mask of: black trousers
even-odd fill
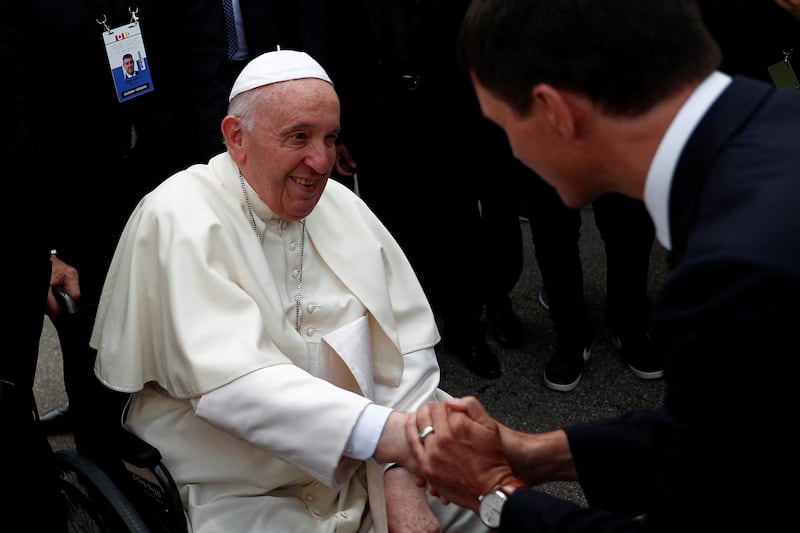
[[[525,211],[529,219],[536,258],[547,294],[558,343],[583,343],[592,333],[590,318],[584,299],[583,271],[579,246],[582,220],[580,210],[567,207],[558,195],[557,191],[531,171],[526,183]],[[615,193],[608,193],[592,203],[595,220],[605,247],[606,257],[606,294],[605,315],[606,325],[614,335],[624,335],[633,328],[647,327],[651,305],[647,292],[650,255],[655,236],[654,227],[643,202]]]

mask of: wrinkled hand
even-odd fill
[[[420,486],[428,485],[431,494],[477,512],[479,505],[479,497],[507,479],[513,477],[511,468],[504,454],[500,426],[486,411],[476,398],[469,398],[427,403],[417,411],[416,419],[407,419],[406,438],[413,458],[406,466],[422,479],[417,481]],[[429,425],[433,426],[434,432],[422,441],[418,438],[420,430]]]
[[[390,533],[438,533],[442,531],[440,524],[430,508],[424,491],[417,487],[415,481],[415,476],[403,468],[394,468],[387,471],[384,478],[388,523]]]
[[[796,19],[800,20],[800,0],[775,0],[775,3],[793,15]]]
[[[62,261],[56,255],[51,255],[51,275],[50,286],[59,285],[63,285],[66,291],[75,301],[79,300],[81,295],[79,281],[78,271],[70,265]],[[46,307],[45,311],[48,316],[53,317],[57,316],[62,312],[61,307],[50,289],[48,293]]]

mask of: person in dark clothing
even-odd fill
[[[54,222],[49,228],[49,249],[53,249],[54,261],[62,261],[76,268],[80,287],[70,293],[79,305],[79,312],[53,317],[64,361],[64,380],[69,404],[42,415],[42,427],[48,435],[73,431],[77,449],[94,458],[106,445],[109,435],[101,419],[114,416],[118,421],[120,406],[127,396],[114,394],[101,385],[94,373],[95,351],[88,345],[98,302],[109,263],[126,220],[143,195],[175,171],[195,162],[203,162],[224,149],[219,125],[226,112],[228,88],[222,4],[217,0],[140,0],[134,3],[111,0],[62,3],[49,0],[32,0],[19,24],[50,38],[29,40],[26,46],[33,60],[31,85],[36,106],[30,119],[36,131],[38,173],[45,177],[62,176],[49,195],[49,212]],[[107,34],[132,35],[140,31],[152,90],[121,100],[111,70],[120,67],[105,44]],[[76,67],[68,80],[52,81],[53,42]],[[81,136],[74,130],[80,124]]]
[[[800,317],[800,219],[796,216],[800,194],[800,155],[796,141],[800,132],[800,92],[743,76],[730,76],[718,70],[722,56],[694,1],[646,2],[638,0],[473,0],[463,25],[458,56],[470,73],[485,115],[503,127],[516,156],[554,187],[567,205],[578,208],[611,191],[644,200],[655,225],[657,237],[667,250],[671,270],[654,304],[652,316],[653,347],[665,353],[665,391],[663,404],[656,409],[634,411],[617,418],[579,423],[544,433],[526,434],[497,423],[473,397],[424,405],[405,429],[414,457],[405,467],[419,475],[439,497],[479,512],[487,525],[502,532],[636,532],[779,531],[795,518],[794,493],[768,488],[782,486],[796,454],[791,421],[795,413],[794,374],[785,371],[787,347],[794,346]],[[588,505],[584,507],[533,488],[550,481],[579,481]]]
[[[720,47],[722,54],[721,71],[731,75],[740,74],[771,83],[775,82],[770,73],[770,67],[777,64],[790,65],[796,77],[800,70],[800,15],[794,15],[789,4],[781,6],[779,2],[756,0],[698,0],[705,24]]]
[[[3,520],[9,524],[25,524],[25,528],[33,531],[66,532],[66,510],[57,487],[57,472],[53,450],[38,425],[34,383],[51,273],[47,230],[49,226],[46,210],[41,207],[48,188],[34,170],[36,162],[33,152],[32,131],[29,116],[35,101],[30,99],[30,59],[23,44],[26,40],[25,28],[19,24],[23,3],[5,0],[0,3],[0,57],[3,67],[0,77],[0,101],[3,105],[1,114],[0,147],[14,201],[11,225],[14,234],[9,263],[10,294],[5,295],[9,304],[8,323],[8,339],[0,357],[0,468],[3,474],[0,495]],[[31,512],[32,500],[47,512]]]
[[[500,360],[487,342],[487,325],[481,320],[484,309],[489,328],[500,345],[511,347],[522,342],[522,329],[509,296],[522,270],[522,249],[518,195],[511,168],[516,164],[499,129],[482,117],[468,79],[455,63],[456,32],[468,2],[411,2],[386,0],[340,2],[332,75],[342,101],[342,145],[346,150],[334,176],[355,174],[359,195],[367,202],[400,243],[415,268],[437,314],[444,340],[474,374],[491,379],[501,376]],[[505,180],[506,189],[484,186],[486,175]]]
[[[304,51],[324,65],[334,65],[333,33],[337,30],[333,23],[335,11],[338,7],[336,0],[298,0],[291,2],[284,2],[273,0],[233,0],[233,4],[238,4],[238,9],[233,9],[236,32],[236,45],[232,47],[229,41],[229,53],[232,66],[230,81],[231,85],[241,69],[249,60],[262,54],[279,48]]]
[[[544,383],[550,389],[565,392],[573,390],[580,381],[585,361],[589,358],[595,331],[584,297],[583,272],[579,246],[581,223],[580,210],[565,205],[555,189],[530,170],[525,183],[525,212],[529,220],[536,258],[544,287],[538,299],[546,305],[554,324],[556,338],[555,351],[548,360],[544,373]],[[642,379],[657,379],[663,376],[663,361],[651,348],[649,325],[651,303],[647,292],[650,255],[655,236],[654,228],[643,202],[615,193],[609,193],[592,202],[593,214],[605,248],[606,258],[606,295],[605,320],[613,343],[621,350],[622,359],[636,376]]]

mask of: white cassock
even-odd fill
[[[386,532],[382,465],[346,457],[354,428],[369,404],[410,412],[426,401],[447,396],[438,389],[439,371],[433,347],[440,339],[429,304],[407,259],[390,234],[357,196],[331,179],[319,203],[307,218],[305,239],[301,223],[281,220],[249,189],[247,194],[254,216],[254,229],[235,165],[226,152],[169,178],[137,205],[121,237],[105,283],[91,344],[98,349],[96,374],[111,389],[135,393],[125,425],[159,449],[180,490],[193,531]],[[486,531],[472,512],[428,498],[446,530]],[[299,330],[296,321],[298,291],[301,295]]]

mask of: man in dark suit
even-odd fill
[[[657,237],[670,252],[671,271],[653,308],[653,347],[665,353],[665,399],[660,409],[637,411],[615,419],[583,423],[540,434],[519,433],[493,420],[474,397],[424,406],[406,432],[417,464],[404,465],[423,477],[441,497],[479,512],[489,526],[505,531],[778,531],[795,519],[796,494],[782,489],[797,455],[792,421],[796,418],[795,378],[788,366],[796,352],[800,311],[800,149],[800,92],[740,76],[731,77],[718,70],[721,57],[694,1],[648,2],[630,0],[474,0],[462,26],[460,58],[470,73],[485,115],[504,127],[514,154],[556,188],[565,203],[576,208],[610,191],[644,200],[656,226]],[[532,487],[547,481],[579,481],[589,507],[562,500]]]
[[[38,169],[43,177],[60,177],[50,194],[49,244],[58,259],[77,268],[80,286],[72,295],[81,307],[77,314],[63,314],[53,319],[64,359],[64,381],[70,404],[42,416],[43,429],[50,434],[73,430],[78,449],[89,454],[101,447],[106,435],[98,421],[100,409],[113,403],[97,400],[107,392],[94,376],[95,351],[88,346],[96,308],[110,260],[127,217],[143,195],[175,171],[196,162],[204,162],[224,149],[219,125],[226,112],[228,90],[223,13],[219,0],[139,0],[134,11],[130,3],[119,0],[65,2],[34,0],[26,4],[22,27],[33,28],[49,39],[30,39],[26,46],[34,61],[30,83],[36,90],[31,120],[36,136]],[[154,90],[120,102],[117,97],[111,69],[103,38],[106,30],[129,24],[135,17],[139,22]],[[51,83],[53,43],[80,66],[67,83]]]

